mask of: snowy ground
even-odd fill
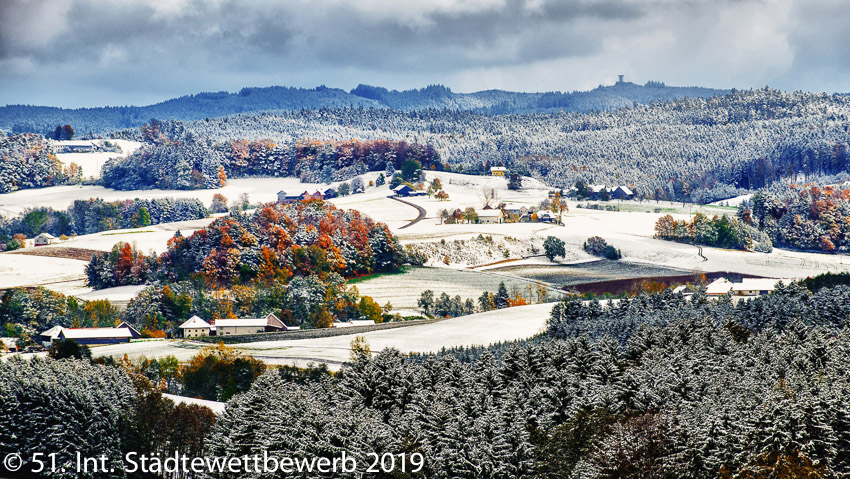
[[[433,198],[418,197],[407,200],[426,208],[427,218],[408,228],[398,229],[417,217],[416,209],[388,198],[389,187],[370,188],[364,193],[332,200],[338,207],[356,209],[388,225],[403,243],[437,242],[491,236],[497,241],[510,237],[538,245],[549,235],[565,240],[567,252],[561,263],[595,259],[583,252],[582,245],[589,236],[599,235],[621,250],[627,261],[697,272],[725,271],[779,278],[786,277],[800,278],[827,272],[850,271],[850,264],[844,264],[844,256],[775,250],[771,255],[704,247],[705,262],[697,254],[697,247],[653,239],[655,221],[661,216],[670,213],[677,219],[687,219],[698,210],[710,214],[732,213],[733,209],[719,206],[700,207],[666,202],[607,202],[620,208],[618,213],[576,207],[576,202],[568,201],[570,210],[563,218],[565,225],[535,224],[465,224],[441,225],[438,213],[443,209],[482,208],[481,192],[483,186],[493,186],[502,201],[534,206],[547,197],[549,188],[537,181],[526,178],[524,190],[517,192],[507,190],[507,181],[501,178],[427,172],[428,180],[439,177],[451,200],[442,202]],[[64,209],[75,199],[97,197],[111,201],[131,198],[194,197],[209,205],[214,193],[221,193],[231,200],[247,192],[252,202],[274,201],[279,190],[295,193],[307,190],[326,189],[327,185],[304,184],[293,178],[230,179],[227,186],[214,190],[183,191],[171,190],[117,191],[94,186],[65,186],[26,190],[0,195],[0,214],[16,214],[28,207],[43,206]],[[79,294],[89,291],[82,285],[83,262],[58,258],[48,258],[0,253],[0,287],[42,285],[61,292]],[[186,235],[209,224],[211,218],[196,221],[156,225],[150,227],[85,235],[57,245],[106,251],[119,241],[134,243],[143,251],[164,252],[167,240],[179,229]],[[418,283],[402,289],[389,277],[371,285],[359,284],[362,293],[372,296],[383,305],[389,299],[395,306],[413,308],[423,289],[471,296],[484,290],[465,283],[443,282],[438,274],[427,288]],[[511,251],[508,258],[469,249],[462,261],[448,265],[452,269],[487,269],[486,265],[507,259],[520,260],[509,265],[550,264],[544,257],[520,258],[521,250]],[[362,175],[366,184],[379,173]],[[444,264],[437,258],[429,264],[443,268]]]
[[[330,185],[302,183],[296,178],[288,177],[286,178],[246,178],[230,179],[224,187],[216,189],[194,190],[162,190],[158,189],[122,191],[91,185],[58,186],[45,188],[19,190],[14,192],[0,195],[0,214],[8,216],[20,214],[24,209],[31,207],[50,207],[56,209],[67,209],[76,199],[102,198],[106,201],[117,201],[129,199],[147,199],[167,197],[184,198],[197,198],[206,205],[210,204],[214,194],[222,194],[230,201],[236,200],[242,193],[248,193],[251,203],[276,201],[278,191],[284,190],[295,195],[306,190],[312,192],[317,189],[324,191]],[[375,174],[362,175],[366,184]]]
[[[528,338],[543,331],[553,304],[549,303],[511,308],[444,320],[439,322],[394,329],[362,333],[373,352],[392,347],[405,353],[416,352],[436,352],[443,348],[492,344],[498,342]],[[337,369],[349,358],[351,342],[356,335],[344,335],[325,338],[232,344],[232,346],[269,364],[289,364],[304,365],[311,362],[317,364],[326,361],[331,369]],[[151,358],[173,355],[182,361],[188,360],[207,344],[176,340],[166,340],[93,347],[92,352],[95,357],[110,356],[121,357],[126,354],[132,359],[143,356]]]
[[[739,205],[745,200],[748,200],[754,195],[750,194],[742,195],[724,200],[722,200],[711,203],[713,205],[719,205],[723,204],[724,205],[733,206],[737,207]]]
[[[177,231],[186,236],[210,224],[215,218],[204,218],[204,219],[165,223],[139,228],[112,230],[86,235],[81,235],[54,245],[58,247],[81,248],[103,251],[110,251],[116,243],[123,242],[135,244],[137,248],[146,253],[152,251],[162,254],[167,248],[167,241],[174,236]]]
[[[9,253],[0,253],[0,290],[20,286],[45,286],[52,290],[65,292],[75,290],[81,286],[84,278],[84,270],[87,263],[79,260],[38,256]]]
[[[436,297],[444,292],[451,296],[460,295],[463,300],[470,298],[477,302],[478,297],[485,291],[496,293],[500,282],[505,282],[509,293],[517,290],[526,294],[528,286],[533,286],[535,282],[495,273],[428,267],[430,268],[409,268],[407,272],[400,274],[385,275],[365,279],[354,284],[361,295],[369,296],[383,306],[389,300],[395,309],[418,309],[418,301],[423,291],[431,289]]]
[[[121,148],[122,152],[104,152],[82,153],[64,153],[55,155],[66,166],[73,162],[82,168],[82,178],[100,178],[103,164],[110,159],[115,158],[122,158],[130,155],[143,145],[139,142],[124,140],[107,140],[114,144],[118,144]],[[55,144],[60,145],[67,142],[63,141],[54,141]],[[99,143],[102,140],[94,140]],[[76,141],[71,142],[76,144]]]
[[[120,308],[126,308],[127,304],[141,291],[146,288],[146,285],[129,285],[97,290],[86,289],[90,291],[81,294],[73,293],[76,297],[86,301],[107,300]]]
[[[223,414],[227,403],[217,401],[213,401],[168,394],[163,394],[163,397],[171,400],[176,404],[196,405],[209,408],[214,413],[218,415]]]

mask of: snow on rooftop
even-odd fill
[[[79,339],[102,338],[132,338],[131,331],[127,328],[62,328],[61,335],[68,339]]]
[[[208,322],[199,317],[195,315],[189,319],[179,326],[180,329],[197,328],[209,328],[212,326]]]
[[[711,295],[720,295],[725,294],[731,291],[732,287],[732,283],[725,278],[718,278],[718,279],[709,284],[706,289],[706,294]]]
[[[732,290],[735,291],[770,291],[774,290],[777,283],[781,281],[785,284],[788,284],[795,281],[792,279],[762,278],[743,278],[741,283],[733,283]]]
[[[58,338],[59,334],[64,328],[61,326],[57,325],[40,334],[41,336],[50,337],[51,339],[55,339]]]
[[[216,327],[263,327],[268,325],[268,318],[244,318],[242,319],[217,319],[215,322]]]

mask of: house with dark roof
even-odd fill
[[[67,340],[72,340],[80,344],[91,345],[114,344],[129,342],[140,337],[140,333],[134,328],[125,322],[122,322],[118,327],[110,328],[67,328],[60,326],[56,326],[44,332],[39,335],[42,343],[46,347],[50,347],[53,341],[58,339]]]
[[[406,197],[413,196],[416,190],[405,184],[403,184],[393,188],[394,196],[399,197]]]
[[[611,194],[611,198],[622,200],[630,200],[634,198],[634,194],[627,186],[621,185],[616,188]]]

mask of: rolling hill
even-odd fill
[[[642,85],[626,82],[618,82],[609,86],[600,86],[590,91],[533,93],[490,90],[471,93],[456,93],[441,85],[432,85],[419,89],[400,91],[361,84],[350,91],[322,86],[310,89],[275,86],[262,88],[244,88],[235,93],[223,92],[207,92],[184,96],[148,106],[112,106],[92,108],[66,109],[46,106],[8,105],[0,108],[0,129],[13,133],[32,132],[48,135],[59,125],[71,124],[76,130],[78,136],[99,134],[120,129],[138,127],[153,118],[161,120],[199,120],[240,113],[288,110],[315,110],[325,108],[373,108],[412,111],[439,109],[480,112],[489,114],[568,111],[574,112],[605,111],[680,98],[710,97],[727,93],[728,91],[697,87],[669,87],[659,82],[652,82]]]

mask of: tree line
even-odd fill
[[[147,189],[151,188],[178,189],[217,188],[224,184],[227,178],[261,176],[298,177],[302,182],[325,183],[347,180],[369,171],[400,171],[406,178],[412,176],[407,170],[445,169],[439,154],[432,146],[402,141],[373,140],[369,141],[348,140],[342,142],[302,140],[280,145],[268,138],[250,141],[239,138],[216,142],[157,121],[141,128],[142,136],[148,143],[129,157],[111,160],[104,165],[101,183],[105,186],[122,190]]]
[[[138,199],[107,202],[100,198],[93,198],[86,200],[75,200],[67,210],[55,210],[49,207],[28,208],[21,215],[7,219],[0,217],[0,243],[5,244],[5,250],[20,248],[20,242],[10,244],[18,234],[26,238],[31,238],[45,232],[57,237],[90,234],[113,229],[135,228],[164,223],[200,219],[208,216],[209,211],[199,200],[192,198],[168,198]]]

